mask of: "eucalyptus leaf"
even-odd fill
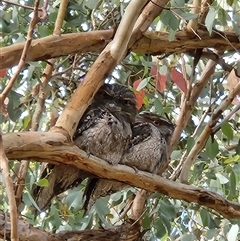
[[[212,159],[216,157],[216,156],[219,152],[219,146],[216,140],[215,139],[213,140],[210,138],[209,138],[206,145],[206,152],[209,158]]]
[[[151,226],[151,220],[149,216],[145,216],[142,221],[142,226],[144,230],[146,230],[150,228]]]
[[[233,131],[231,125],[228,123],[224,123],[221,127],[223,134],[230,139],[233,139]]]
[[[212,33],[212,29],[214,24],[214,22],[217,12],[215,9],[216,8],[210,7],[208,13],[206,17],[205,22],[207,29],[210,34]]]
[[[225,177],[223,177],[225,176],[219,173],[214,174],[216,175],[216,176],[219,180],[221,184],[225,184],[229,182],[229,180]]]
[[[181,238],[181,241],[192,241],[196,240],[196,236],[192,233],[188,234],[184,234]]]
[[[36,184],[41,187],[47,187],[49,184],[48,180],[44,178],[43,178],[39,180]]]
[[[161,238],[166,234],[166,230],[165,226],[164,226],[162,221],[160,220],[162,219],[157,219],[154,224],[154,225],[156,232],[155,234],[157,238]]]
[[[142,79],[138,86],[136,90],[139,91],[145,87],[147,86],[145,85],[147,85],[151,78],[152,77],[148,77],[143,79]]]
[[[227,240],[230,241],[237,240],[238,234],[239,236],[239,227],[236,223],[235,225],[232,225],[227,235]]]
[[[210,222],[210,217],[209,212],[208,212],[204,209],[202,208],[200,212],[201,219],[202,221],[203,227],[208,227]]]

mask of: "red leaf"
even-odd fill
[[[171,69],[170,75],[174,83],[185,93],[187,93],[187,85],[186,81],[183,76],[183,74],[179,72],[175,69]]]
[[[239,78],[236,74],[236,70],[234,69],[232,69],[232,70],[229,74],[227,78],[227,82],[225,86],[226,86],[226,87],[229,91],[233,91],[233,90],[235,87],[240,81],[240,76]],[[240,92],[237,94],[240,95]]]
[[[137,103],[136,102],[136,107],[138,110],[142,107],[144,98],[145,96],[145,92],[142,88],[142,90],[138,91],[135,92],[136,101]],[[137,80],[133,83],[133,88],[136,90],[141,81],[141,79]]]
[[[154,65],[151,67],[150,74],[154,79],[158,74],[157,67],[158,66]]]
[[[161,93],[163,93],[165,88],[167,78],[167,74],[165,75],[160,74],[158,70],[157,72],[157,66],[155,65],[151,67],[150,75],[154,78],[156,82],[156,86],[157,90]]]
[[[4,77],[6,75],[7,69],[1,69],[0,72],[0,77]]]
[[[156,87],[159,92],[162,93],[164,92],[165,87],[167,79],[167,73],[166,75],[162,75],[160,74],[156,80]]]

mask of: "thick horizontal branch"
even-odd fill
[[[69,164],[104,178],[109,179],[122,181],[134,186],[139,187],[154,192],[159,192],[175,199],[185,200],[184,201],[197,203],[213,209],[220,213],[226,218],[240,218],[240,204],[234,203],[227,200],[215,193],[204,189],[171,181],[159,176],[140,171],[137,172],[133,169],[129,167],[121,165],[117,165],[113,166],[98,158],[91,156],[88,158],[86,153],[81,150],[67,139],[67,137],[55,129],[55,131],[47,132],[32,132],[12,133],[3,135],[3,143],[6,155],[10,159],[28,159],[38,161],[43,161],[56,164]]]
[[[221,36],[218,34],[214,33],[210,37],[207,31],[199,30],[197,32],[201,39],[197,38],[190,39],[185,31],[180,31],[175,35],[175,40],[171,41],[168,40],[168,33],[156,32],[146,32],[144,38],[134,44],[131,49],[134,52],[158,55],[163,53],[167,54],[176,53],[182,53],[199,48],[232,49],[240,50],[240,43],[236,34],[232,32],[226,32]],[[102,51],[107,44],[111,41],[114,33],[113,30],[102,30],[100,31],[94,31],[83,33],[78,33],[64,34],[60,36],[50,36],[35,40],[33,40],[29,54],[27,57],[26,61],[32,61],[45,60],[76,53],[84,53],[96,51],[98,52]],[[0,69],[12,67],[18,63],[25,43],[24,42],[1,48],[0,56]],[[225,38],[221,37],[225,35]]]
[[[54,235],[42,230],[35,228],[26,221],[22,219],[18,219],[18,231],[19,241],[27,241],[25,240],[32,241],[62,241],[63,239],[58,238]],[[9,214],[6,213],[1,210],[0,211],[0,240],[11,240],[11,227],[10,218]]]
[[[34,40],[32,42],[31,48],[27,57],[26,62],[30,61],[45,60],[53,58],[70,54],[78,53],[82,53],[94,51],[101,51],[107,44],[111,39],[113,35],[113,30],[107,30],[105,31],[95,31],[84,33],[78,33],[66,34],[59,36],[55,35],[51,35],[46,37]],[[8,46],[1,49],[0,57],[1,69],[10,67],[17,64],[19,60],[25,43],[19,43]]]
[[[129,240],[127,241],[135,240],[139,235],[139,224],[137,223],[133,224],[130,222],[104,230],[105,229],[100,229],[77,231],[63,231],[56,234],[52,234],[34,227],[26,221],[20,218],[18,221],[19,241],[56,241],[87,240],[96,241],[100,240],[104,241],[105,240],[109,241],[120,240]],[[0,210],[0,239],[6,238],[6,240],[10,240],[11,227],[9,214],[7,214]]]

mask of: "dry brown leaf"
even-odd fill
[[[232,70],[229,74],[227,78],[227,82],[225,86],[229,91],[232,91],[237,84],[238,84],[240,80],[240,76],[239,78],[236,74],[236,70],[234,69],[232,69]],[[237,94],[240,95],[240,92]]]

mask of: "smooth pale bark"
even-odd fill
[[[140,171],[137,172],[133,169],[129,167],[121,165],[113,166],[98,158],[91,156],[88,158],[86,153],[81,150],[71,142],[69,140],[66,136],[59,132],[49,131],[51,132],[33,132],[11,133],[3,135],[4,150],[9,159],[27,159],[37,161],[43,161],[58,164],[69,164],[107,179],[122,181],[134,186],[142,188],[152,192],[158,192],[173,198],[196,203],[214,209],[226,218],[240,218],[240,205],[229,201],[220,196],[219,194],[193,186],[171,181],[159,176]]]
[[[185,31],[179,31],[173,41],[168,41],[168,33],[164,32],[146,32],[139,41],[132,41],[131,50],[136,53],[159,55],[161,54],[182,53],[201,48],[230,49],[234,50],[233,47],[238,50],[240,49],[240,44],[237,35],[233,32],[225,32],[226,40],[219,35],[213,33],[210,37],[208,32],[203,30],[198,30],[198,34],[202,39],[193,38],[189,38]],[[64,34],[60,36],[53,36],[53,35],[35,40],[33,40],[30,51],[27,57],[27,62],[32,61],[45,60],[62,56],[78,53],[80,54],[94,51],[97,52],[101,52],[104,48],[112,39],[114,34],[113,30],[101,30],[99,31],[95,31],[83,33],[78,33]],[[0,57],[0,69],[9,68],[17,64],[18,63],[25,43],[19,43],[9,46],[1,48]]]
[[[79,241],[91,240],[92,241],[113,241],[117,240],[121,241],[122,240],[127,241],[125,240],[131,241],[136,240],[140,234],[140,226],[138,222],[133,223],[128,221],[124,224],[106,229],[100,229],[77,231],[63,231],[56,234],[52,234],[43,230],[36,228],[31,225],[26,221],[22,219],[19,219],[18,224],[19,236],[19,240],[22,241],[28,240],[29,241]],[[9,215],[0,210],[0,239],[6,238],[6,240],[10,240],[11,225]]]

